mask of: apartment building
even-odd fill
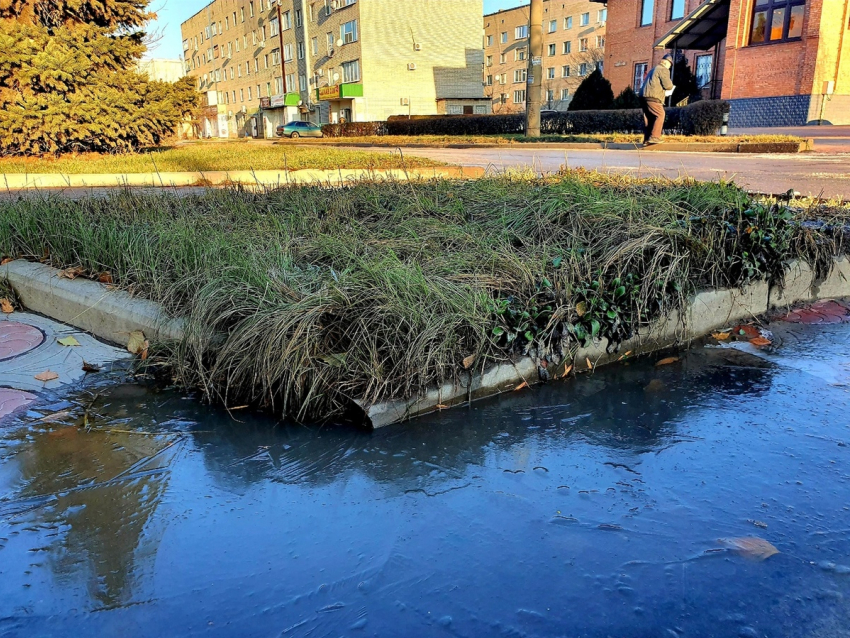
[[[584,78],[603,62],[606,39],[607,9],[588,0],[543,0],[544,18],[543,26],[544,46],[541,63],[543,67],[543,109],[566,110],[578,86]],[[516,8],[500,11],[484,16],[484,53],[485,57],[484,80],[485,93],[492,101],[494,113],[524,111],[527,93],[529,5]]]
[[[484,56],[481,44],[482,0],[252,0],[215,0],[181,25],[187,72],[198,79],[199,89],[208,96],[204,133],[212,137],[256,136],[272,137],[277,125],[296,119],[317,123],[384,120],[393,115],[490,112],[490,102],[484,95],[480,76]]]
[[[705,97],[723,98],[731,103],[730,125],[743,127],[800,125],[822,122],[850,125],[850,0],[609,0],[604,4],[609,10],[609,45],[606,52],[606,74],[616,92],[629,84],[639,88],[647,71],[668,51],[687,58]]]

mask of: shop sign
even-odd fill
[[[321,87],[318,90],[318,99],[322,101],[336,100],[340,98],[340,85]]]

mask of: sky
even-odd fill
[[[196,13],[210,2],[208,0],[152,0],[149,9],[157,14],[157,20],[148,27],[148,32],[157,34],[161,36],[156,44],[151,47],[146,56],[150,58],[168,58],[175,59],[182,56],[182,39],[180,29],[181,23]],[[484,12],[489,13],[503,9],[528,4],[528,0],[484,0]]]

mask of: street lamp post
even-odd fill
[[[531,0],[530,9],[529,40],[529,61],[527,83],[526,110],[526,135],[530,137],[536,137],[540,136],[543,70],[542,65],[543,43],[543,0]]]

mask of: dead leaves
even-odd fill
[[[10,314],[14,312],[14,306],[10,300],[6,298],[2,298],[0,301],[0,311],[6,314]]]
[[[529,385],[527,381],[523,381],[522,383],[515,388],[514,387],[514,391],[519,391],[521,390],[529,387]]]
[[[51,370],[47,370],[34,376],[37,381],[47,382],[55,380],[59,378],[59,374]]]
[[[766,540],[756,537],[739,537],[741,538],[721,539],[720,542],[729,549],[738,553],[742,556],[751,560],[762,561],[781,552],[776,547]]]
[[[465,370],[469,370],[475,362],[477,358],[477,354],[473,354],[464,358],[462,363]]]
[[[663,359],[662,359],[655,364],[657,368],[658,367],[669,365],[678,362],[680,359],[677,357],[668,357]]]
[[[72,280],[85,274],[85,269],[79,265],[74,267],[70,267],[60,271],[58,275],[59,278],[66,278]]]
[[[712,333],[711,337],[718,341],[725,341],[729,339],[732,333],[728,332],[715,332],[717,333]]]
[[[103,272],[98,276],[97,281],[101,283],[110,285],[114,283],[114,281],[111,273],[107,272]]]
[[[772,343],[770,340],[763,337],[757,337],[750,340],[749,343],[755,346],[760,347],[764,347],[772,345]]]
[[[594,368],[593,364],[589,358],[586,358],[586,365],[588,370],[593,370]]]
[[[579,317],[583,317],[587,312],[587,306],[586,302],[583,301],[576,304],[576,313]]]
[[[14,259],[10,257],[7,257],[0,260],[0,266],[5,265],[13,261],[14,261]]]
[[[101,371],[100,366],[83,361],[82,370],[87,373],[97,373]]]
[[[140,331],[135,331],[130,333],[127,349],[131,354],[138,355],[143,361],[147,359],[148,351],[150,345],[149,341],[145,339],[145,335]]]
[[[56,340],[61,345],[68,347],[77,347],[81,345],[74,336],[69,336],[67,337]]]

